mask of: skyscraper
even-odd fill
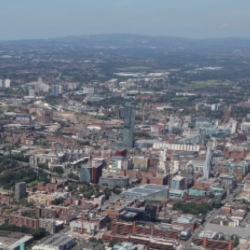
[[[21,183],[16,183],[15,186],[15,199],[18,201],[26,197],[26,183],[24,182],[19,182]]]
[[[134,138],[133,134],[134,132],[135,114],[135,110],[133,106],[129,103],[127,103],[125,104],[124,113],[124,120],[123,137],[123,142],[126,147],[133,147],[134,143]]]
[[[210,177],[211,168],[212,162],[212,153],[210,147],[207,148],[206,158],[205,162],[204,169],[203,177],[207,179]]]
[[[62,86],[57,84],[56,85],[52,85],[51,88],[52,97],[53,96],[57,96],[61,94],[62,94]]]

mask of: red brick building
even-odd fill
[[[35,218],[31,218],[19,215],[15,215],[13,214],[9,216],[9,224],[12,224],[20,227],[24,226],[29,228],[32,229],[36,230],[39,229],[39,220]]]

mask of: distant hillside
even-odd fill
[[[87,48],[121,49],[162,49],[166,52],[171,52],[185,54],[185,52],[198,53],[233,53],[250,56],[250,38],[225,38],[203,39],[196,39],[176,37],[152,36],[141,35],[125,34],[105,34],[103,35],[94,35],[72,36],[50,39],[31,40],[13,41],[7,41],[1,42],[1,44],[16,45],[14,44],[24,45],[55,46],[60,45],[67,46],[72,45],[76,47]]]
[[[75,43],[79,43],[85,46],[96,47],[94,46],[114,47],[118,47],[131,48],[135,47],[146,48],[164,48],[168,49],[173,48],[177,48],[181,50],[190,49],[214,48],[226,50],[231,49],[231,50],[242,49],[250,49],[250,38],[225,38],[203,39],[197,39],[174,37],[152,36],[139,35],[125,34],[106,34],[108,35],[75,36],[71,36],[62,38],[52,39],[56,41]]]

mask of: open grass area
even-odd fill
[[[175,97],[170,100],[172,101],[185,101],[189,99],[189,97],[183,96],[179,97]]]
[[[214,79],[210,80],[204,81],[192,81],[192,85],[188,84],[193,88],[203,88],[219,86],[229,86],[233,83],[230,81],[221,81]]]

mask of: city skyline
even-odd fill
[[[250,2],[246,0],[237,1],[229,0],[188,0],[190,1],[178,0],[174,1],[168,0],[160,0],[156,1],[144,0],[110,0],[106,1],[96,0],[77,0],[71,1],[61,0],[47,1],[49,0],[39,1],[24,0],[24,1],[11,0],[2,2],[1,7],[2,14],[0,18],[0,40],[9,40],[51,38],[73,35],[84,35],[107,34],[123,33],[140,34],[155,36],[171,36],[197,38],[230,37],[249,37],[248,31],[250,27]]]

